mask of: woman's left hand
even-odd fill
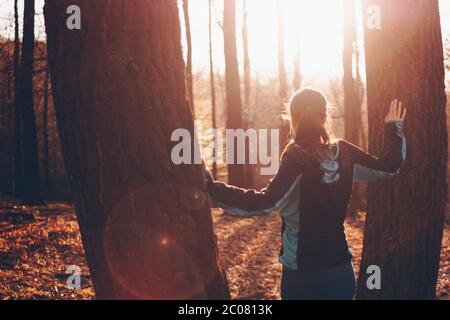
[[[402,107],[402,102],[397,99],[396,99],[391,102],[390,110],[385,119],[385,122],[404,122],[406,115],[406,109]]]

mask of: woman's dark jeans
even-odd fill
[[[283,267],[281,285],[281,296],[283,300],[353,300],[356,289],[356,281],[352,263],[350,262],[346,264],[334,267],[314,270],[304,270],[296,271]]]

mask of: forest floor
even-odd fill
[[[92,299],[94,294],[90,280],[75,214],[72,206],[54,202],[47,207],[37,208],[7,206],[0,209],[0,299]],[[226,271],[233,299],[280,299],[279,289],[281,266],[277,263],[280,241],[280,218],[275,214],[267,217],[239,219],[224,214],[219,210],[214,210],[213,217],[218,238],[221,259]],[[437,290],[437,298],[448,300],[450,291],[450,228],[447,224],[443,242]],[[346,231],[354,256],[354,265],[358,269],[362,247],[364,218],[346,222]],[[82,290],[71,290],[67,288],[67,268],[71,265],[81,266],[82,282]]]

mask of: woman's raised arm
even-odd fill
[[[361,149],[349,143],[346,143],[352,158],[355,165],[354,181],[374,181],[391,176],[398,173],[401,165],[406,158],[406,140],[403,131],[403,125],[407,111],[402,108],[402,103],[395,99],[391,104],[390,110],[385,120],[385,130],[384,149],[380,158],[375,157],[367,153]]]

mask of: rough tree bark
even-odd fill
[[[22,145],[23,149],[23,174],[20,193],[26,204],[43,204],[41,189],[39,171],[37,143],[37,136],[35,118],[33,87],[35,38],[34,34],[35,20],[35,0],[25,0],[24,5],[23,39],[21,65],[19,72],[19,79],[18,102],[22,119],[23,129],[22,127],[23,139]]]
[[[438,0],[365,0],[363,4],[365,19],[368,23],[365,27],[370,149],[372,153],[378,154],[381,149],[385,114],[391,99],[398,97],[408,109],[405,131],[408,141],[408,156],[399,176],[391,180],[370,185],[363,254],[358,289],[358,299],[434,299],[444,221],[447,190],[447,137],[445,103],[443,55]],[[366,284],[369,275],[365,272],[371,264],[381,267],[381,290],[369,290]],[[378,7],[381,14],[381,28],[377,30],[375,20]]]
[[[242,129],[242,102],[239,73],[236,38],[236,0],[224,0],[224,13],[223,26],[224,36],[225,66],[226,90],[227,116],[227,129]],[[245,166],[240,164],[232,164],[228,163],[228,182],[233,185],[240,186],[245,186]],[[234,159],[227,159],[227,161],[233,160],[233,163],[237,163],[237,145],[235,142],[234,149]]]
[[[194,94],[193,85],[192,62],[192,41],[190,21],[189,10],[189,0],[183,0],[183,9],[185,25],[186,38],[187,48],[186,71],[186,77],[189,99],[192,111],[194,112]]]
[[[58,123],[64,157],[71,184],[84,246],[97,299],[224,299],[229,297],[225,276],[219,266],[216,239],[213,232],[211,213],[205,190],[202,165],[174,165],[171,159],[171,151],[176,142],[170,142],[174,130],[185,127],[193,137],[194,126],[192,115],[186,93],[185,68],[182,55],[180,22],[176,0],[46,0],[45,12],[51,78]],[[77,4],[82,10],[82,29],[70,31],[66,28],[66,7]]]

